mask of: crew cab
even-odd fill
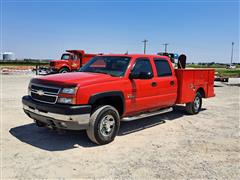
[[[56,129],[75,130],[86,130],[89,139],[98,144],[106,144],[112,142],[118,133],[120,125],[120,121],[128,121],[135,120],[163,113],[172,111],[175,104],[186,104],[186,111],[190,114],[196,114],[201,111],[202,103],[202,98],[214,97],[214,69],[174,69],[169,58],[165,56],[135,54],[129,55],[123,54],[113,55],[109,55],[99,55],[94,57],[83,66],[78,72],[45,76],[31,79],[28,89],[28,95],[22,97],[23,109],[26,114],[35,121],[38,126],[44,126]]]
[[[75,71],[79,69],[81,67],[89,60],[93,57],[97,55],[95,54],[88,54],[83,50],[66,50],[66,52],[62,54],[61,59],[57,60],[51,60],[50,63],[50,71],[52,74],[55,73],[63,73]]]

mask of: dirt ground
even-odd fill
[[[21,97],[27,93],[27,86],[32,75],[2,75],[2,95],[1,99],[2,105],[1,109],[2,113],[1,134],[1,161],[2,179],[14,178],[19,179],[34,179],[38,178],[61,179],[79,178],[132,179],[184,179],[188,178],[193,179],[197,178],[206,179],[238,179],[240,172],[239,116],[239,93],[240,87],[234,86],[229,86],[219,83],[215,86],[216,97],[209,99],[203,101],[203,109],[199,114],[194,116],[186,115],[182,106],[175,107],[175,111],[162,115],[135,121],[122,123],[119,134],[114,141],[110,144],[102,146],[97,146],[89,141],[84,131],[78,132],[69,132],[62,134],[43,128],[36,127],[28,117],[23,113],[21,101]]]

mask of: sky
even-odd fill
[[[187,0],[182,1],[172,0],[148,0],[111,0],[87,0],[41,0],[1,0],[1,34],[2,52],[10,51],[15,53],[16,58],[27,58],[58,59],[62,53],[67,49],[82,49],[89,53],[124,53],[128,51],[130,53],[143,53],[143,40],[147,38],[147,54],[155,54],[164,50],[163,43],[169,43],[168,48],[168,52],[172,52],[180,54],[187,54],[187,62],[230,62],[231,52],[231,45],[234,41],[234,62],[239,62],[239,0],[220,0],[216,1],[212,0],[197,0],[193,1]]]

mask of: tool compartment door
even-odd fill
[[[178,83],[178,91],[177,102],[175,103],[180,104],[190,102],[191,102],[194,96],[195,96],[194,85],[194,72],[192,71],[181,69],[176,69],[175,72],[177,77]]]
[[[207,91],[206,98],[210,97],[214,97],[215,96],[214,89],[214,79],[215,71],[213,70],[209,70],[208,73],[208,82]]]
[[[177,102],[175,103],[181,104],[185,103],[192,102],[195,96],[196,92],[199,88],[203,88],[203,89],[205,93],[205,98],[214,96],[213,82],[214,78],[214,70],[212,69],[176,69],[175,71],[178,81],[178,95]]]

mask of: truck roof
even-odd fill
[[[65,50],[67,51],[63,54],[68,54],[66,53],[73,54],[81,54],[85,56],[86,57],[91,56],[89,57],[94,56],[98,55],[96,54],[86,54],[84,50]]]
[[[72,53],[76,53],[83,54],[86,52],[83,50],[66,50],[66,52]]]
[[[170,59],[168,57],[159,55],[145,54],[102,54],[98,56],[115,56],[130,57],[136,58],[139,57],[147,57],[150,58],[148,57],[155,58],[159,58]]]

